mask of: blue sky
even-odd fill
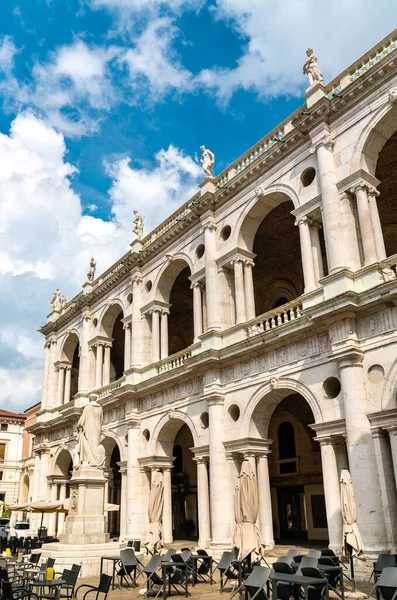
[[[57,287],[69,298],[80,291],[92,255],[100,273],[129,248],[134,208],[145,215],[146,233],[197,190],[202,174],[198,161],[199,148],[203,143],[216,154],[216,173],[225,167],[302,104],[307,81],[301,72],[307,46],[314,47],[327,82],[387,34],[397,22],[397,9],[393,0],[379,0],[375,5],[367,0],[335,0],[331,4],[308,0],[167,0],[3,0],[0,7],[0,234],[0,406],[21,410],[39,399],[43,356],[43,340],[36,330],[44,322],[53,290]]]

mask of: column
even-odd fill
[[[59,513],[58,517],[57,536],[58,538],[63,532],[64,525],[65,519],[65,513]],[[66,498],[67,484],[66,482],[61,482],[60,487],[59,500],[63,502]]]
[[[324,490],[330,548],[337,554],[341,553],[343,545],[343,524],[340,497],[340,474],[338,470],[336,455],[330,437],[323,439],[318,439],[320,445],[322,465]]]
[[[312,255],[314,268],[315,280],[318,288],[319,284],[319,280],[324,277],[324,270],[322,254],[320,240],[319,231],[321,224],[316,221],[312,220],[310,226],[310,234],[312,251]]]
[[[367,185],[364,183],[354,187],[350,191],[355,194],[356,198],[357,207],[364,257],[364,265],[368,265],[377,262],[377,255],[373,230],[372,227],[371,217],[367,193]]]
[[[120,538],[125,539],[127,536],[127,512],[128,508],[127,499],[127,466],[123,466],[125,467],[120,467],[121,479],[121,485],[120,508]]]
[[[305,216],[297,219],[295,223],[299,228],[302,264],[305,286],[304,291],[307,293],[312,291],[317,288],[316,283],[313,260],[312,245],[308,218]]]
[[[96,347],[96,372],[95,387],[96,389],[102,387],[102,383],[103,361],[103,344],[98,343]]]
[[[246,314],[247,320],[254,319],[256,315],[255,308],[255,300],[253,278],[252,270],[254,266],[254,262],[246,260],[244,264],[244,278],[245,298]]]
[[[152,314],[152,362],[156,362],[160,360],[160,313],[158,309],[154,309],[151,314]]]
[[[46,408],[53,407],[56,405],[57,387],[57,372],[54,366],[57,358],[57,344],[56,340],[50,340],[49,343],[50,344],[49,357],[48,378],[47,383]]]
[[[163,533],[164,543],[167,544],[172,543],[173,539],[172,524],[172,498],[171,475],[171,467],[167,467],[163,469],[163,487],[164,495],[163,518]]]
[[[237,259],[233,261],[234,271],[235,296],[236,306],[236,324],[243,323],[247,320],[246,319],[245,293],[244,284],[243,263],[242,259]]]
[[[103,385],[105,386],[109,384],[110,382],[110,368],[111,348],[111,344],[106,343],[104,346],[104,357],[103,378]]]
[[[49,376],[50,360],[50,351],[51,343],[47,341],[44,346],[45,350],[44,371],[43,375],[42,390],[41,406],[41,410],[45,409],[47,405],[48,383]]]
[[[397,485],[397,425],[395,426],[389,427],[387,428],[389,435],[393,466],[394,474],[394,478]]]
[[[354,488],[357,511],[357,521],[363,540],[365,551],[382,553],[387,549],[387,541],[385,522],[373,442],[370,429],[370,424],[366,414],[366,392],[363,379],[362,362],[363,356],[357,349],[338,359],[345,416],[349,465]]]
[[[57,532],[56,531],[56,513],[54,512],[49,515],[48,524],[48,534],[51,536],[55,536]],[[57,483],[53,481],[51,484],[50,499],[52,502],[56,502],[58,498],[58,487]]]
[[[128,436],[127,459],[127,505],[128,509],[127,518],[127,531],[129,539],[140,539],[144,533],[142,510],[143,510],[142,501],[142,475],[140,471],[140,466],[138,461],[139,453],[139,446],[140,424],[138,420],[128,422]]]
[[[58,407],[62,406],[64,397],[65,372],[65,367],[60,366],[57,370],[58,372],[58,379],[57,400],[57,407]]]
[[[80,347],[79,376],[78,374],[78,392],[89,392],[94,386],[92,367],[93,365],[93,349],[87,344],[90,338],[91,320],[91,316],[88,308],[86,306],[82,312],[82,325],[79,343]]]
[[[339,479],[343,469],[351,470],[349,468],[347,452],[346,443],[345,439],[340,438],[340,439],[337,438],[333,440],[333,447],[335,454],[337,466],[338,474]]]
[[[372,434],[379,478],[381,495],[385,519],[387,536],[390,547],[396,546],[397,532],[397,503],[396,486],[394,478],[392,457],[387,432],[378,428],[372,430]]]
[[[205,248],[205,276],[206,298],[207,322],[207,330],[221,330],[220,314],[218,298],[218,270],[215,258],[216,256],[216,241],[215,237],[216,231],[216,226],[212,215],[204,226]]]
[[[36,451],[34,459],[35,463],[34,466],[32,488],[32,492],[31,497],[32,501],[37,501],[41,498],[39,497],[40,483],[40,454]],[[31,513],[29,521],[30,521],[30,525],[31,529],[37,533],[37,513]]]
[[[124,325],[125,337],[125,346],[124,367],[124,371],[126,371],[130,368],[131,364],[131,323],[128,323]]]
[[[209,420],[209,445],[210,467],[210,501],[212,544],[215,545],[230,544],[232,523],[234,522],[233,499],[232,489],[234,482],[230,482],[228,475],[227,463],[223,445],[224,437],[224,401],[222,395],[215,394],[210,396],[208,400]]]
[[[377,203],[377,196],[379,196],[379,192],[376,188],[372,186],[368,186],[367,192],[368,198],[369,208],[374,235],[377,254],[379,261],[383,260],[387,257],[386,252],[383,234]]]
[[[327,253],[328,266],[330,274],[345,268],[349,268],[349,254],[346,246],[339,193],[336,183],[336,172],[333,151],[333,143],[330,138],[328,128],[324,128],[319,141],[316,147],[322,203],[322,207],[324,234]]]
[[[65,369],[66,373],[65,374],[65,387],[64,398],[63,403],[65,404],[71,400],[71,373],[72,367],[68,365]]]
[[[164,359],[168,357],[168,311],[164,310],[161,313],[161,321],[160,325],[161,331],[161,359]]]
[[[199,536],[198,545],[203,548],[207,548],[211,540],[210,521],[209,487],[208,482],[207,459],[203,458],[196,458],[197,466],[197,483],[198,505],[198,522]]]
[[[193,308],[194,330],[194,340],[195,342],[199,341],[198,338],[203,332],[203,325],[202,302],[202,284],[198,282],[191,283],[191,287],[193,290]]]
[[[132,279],[132,300],[131,313],[132,317],[131,326],[131,367],[138,368],[142,366],[143,354],[143,327],[141,311],[142,303],[142,290],[143,282],[139,272],[133,270]]]
[[[258,455],[257,466],[258,498],[259,506],[259,529],[265,544],[267,547],[274,548],[273,520],[272,513],[272,508],[270,482],[268,463],[268,457],[267,453]]]

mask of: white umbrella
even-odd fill
[[[240,480],[241,529],[241,542],[239,556],[239,561],[249,556],[253,553],[259,556],[263,556],[265,547],[260,533],[256,525],[259,507],[257,482],[255,474],[249,461],[245,459],[242,464],[239,480]]]
[[[363,542],[356,521],[356,506],[353,486],[350,474],[347,469],[342,469],[340,484],[341,486],[341,503],[343,523],[343,535],[346,543],[350,545],[356,555],[359,555],[363,550]]]
[[[238,479],[235,487],[234,498],[234,507],[235,523],[235,527],[233,537],[233,547],[240,549],[241,545],[241,521],[242,523],[241,509],[240,492],[239,479]]]
[[[148,512],[149,522],[149,527],[143,543],[151,553],[158,553],[163,546],[162,537],[162,525],[163,503],[163,479],[161,471],[154,471],[150,492]]]

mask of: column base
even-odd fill
[[[211,543],[211,539],[199,539],[197,544],[199,548],[201,548],[205,549],[210,547]]]
[[[174,540],[173,541],[173,537],[164,537],[163,540],[164,544],[172,544]]]

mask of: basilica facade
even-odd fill
[[[66,498],[75,454],[77,422],[91,393],[96,393],[104,412],[102,444],[106,452],[106,501],[120,505],[120,512],[108,512],[108,533],[123,539],[142,539],[146,531],[151,474],[160,468],[164,484],[163,538],[167,544],[174,539],[195,539],[200,547],[230,547],[234,524],[233,495],[242,460],[247,457],[256,471],[259,495],[259,527],[268,549],[278,540],[321,540],[340,551],[343,541],[339,484],[341,469],[350,469],[357,505],[357,520],[366,553],[392,552],[397,545],[397,58],[396,30],[329,84],[314,80],[305,94],[305,104],[215,178],[207,172],[195,196],[145,237],[139,220],[131,250],[98,278],[92,269],[81,293],[68,302],[54,302],[46,324],[40,329],[45,337],[45,362],[41,409],[33,426],[35,466],[30,484],[32,500]],[[62,533],[64,516],[49,516],[49,534]]]

